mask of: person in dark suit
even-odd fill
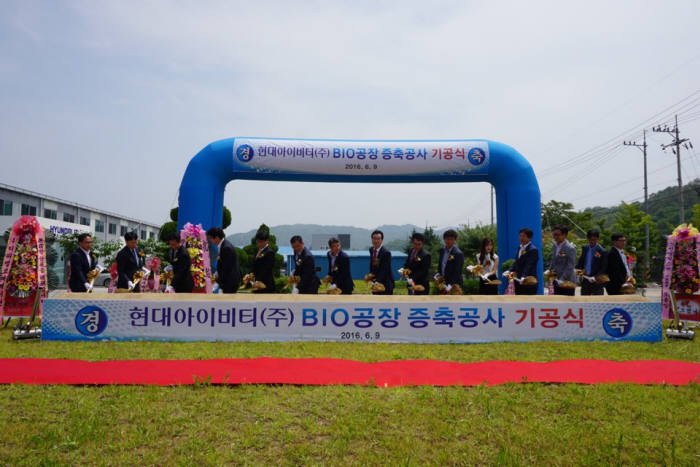
[[[527,227],[519,230],[519,239],[520,243],[515,261],[509,270],[515,273],[517,278],[521,279],[530,276],[537,277],[537,268],[539,257],[539,253],[536,247],[532,243],[533,231]],[[537,292],[537,285],[521,285],[518,280],[515,280],[515,291],[516,295],[535,295]]]
[[[299,294],[317,294],[320,282],[316,274],[315,262],[312,254],[304,245],[302,237],[297,234],[290,238],[290,243],[294,252],[295,269],[293,275],[301,278],[295,287]]]
[[[607,273],[610,279],[605,285],[608,295],[621,295],[620,290],[623,284],[627,282],[632,275],[627,262],[627,257],[624,251],[626,244],[626,238],[623,234],[615,233],[611,237],[613,245],[608,252],[607,259]]]
[[[173,233],[168,236],[168,243],[171,249],[169,253],[169,259],[173,272],[173,278],[171,284],[176,293],[192,293],[194,286],[194,281],[191,272],[191,260],[186,248],[181,242],[180,238],[177,234]]]
[[[429,274],[431,263],[431,256],[423,249],[425,238],[422,233],[414,232],[412,236],[412,248],[404,265],[401,271],[403,275],[407,269],[411,271],[406,275],[412,290],[416,285],[422,286],[424,290],[421,291],[413,290],[413,295],[428,295],[430,290],[429,279]]]
[[[209,241],[217,246],[219,251],[217,258],[217,281],[222,293],[237,293],[241,280],[240,267],[235,248],[230,242],[225,239],[225,235],[223,229],[217,227],[213,227],[207,230],[207,237]]]
[[[445,288],[441,293],[450,293],[452,288],[456,286],[463,290],[463,280],[462,271],[464,264],[464,255],[456,245],[457,237],[457,232],[452,229],[448,229],[443,234],[443,239],[445,246],[439,250],[439,262],[438,260],[439,273],[444,280]]]
[[[603,295],[603,284],[596,283],[595,279],[598,275],[606,273],[607,267],[607,253],[603,247],[598,243],[600,235],[599,230],[591,230],[587,232],[587,237],[589,244],[582,247],[582,252],[577,263],[576,268],[584,271],[581,281],[581,296],[598,295]]]
[[[269,233],[264,230],[259,230],[256,234],[255,239],[258,250],[253,260],[253,273],[255,277],[255,281],[261,282],[265,284],[265,288],[260,290],[253,290],[254,293],[275,293],[275,288],[274,277],[273,273],[275,261],[275,253],[269,245]]]
[[[348,255],[342,251],[340,242],[338,238],[334,237],[328,240],[329,250],[327,254],[328,260],[328,274],[331,278],[331,283],[341,290],[343,295],[351,295],[354,289],[354,284],[351,273],[350,266],[350,261]]]
[[[553,271],[557,276],[554,282],[554,295],[575,296],[575,287],[571,288],[561,287],[560,284],[566,282],[576,283],[575,265],[576,259],[576,247],[566,239],[568,232],[568,227],[564,225],[557,225],[552,230],[552,236],[554,240],[554,247],[553,256],[550,265],[550,271]]]
[[[70,257],[70,276],[69,285],[71,292],[87,292],[92,289],[93,285],[89,283],[87,276],[88,272],[96,268],[97,264],[96,257],[91,253],[92,241],[91,235],[87,233],[78,234],[78,248],[74,250]]]
[[[117,262],[118,279],[117,288],[124,289],[133,288],[132,292],[139,292],[140,288],[139,284],[134,286],[133,279],[134,273],[142,268],[143,264],[142,254],[138,249],[138,235],[134,232],[127,232],[124,236],[126,246],[119,251],[116,258]]]
[[[374,282],[381,283],[385,289],[383,292],[372,292],[372,294],[379,295],[393,295],[394,284],[394,280],[391,268],[391,252],[382,246],[384,236],[382,231],[376,230],[371,233],[372,246],[369,251],[370,255],[370,273],[374,275]]]

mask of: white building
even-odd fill
[[[57,234],[68,233],[87,232],[103,241],[118,240],[127,232],[132,231],[136,232],[141,240],[157,237],[160,226],[114,213],[97,209],[80,204],[0,183],[0,234],[5,233],[21,215],[32,215],[37,217],[39,222],[47,232],[52,232]]]
[[[161,226],[65,200],[0,183],[0,248],[5,246],[4,234],[22,214],[36,216],[46,233],[51,232],[57,235],[68,233],[91,233],[93,237],[104,241],[123,240],[123,236],[126,232],[135,231],[141,240],[156,238]],[[54,276],[60,285],[65,283],[65,260],[59,245],[55,245],[60,260],[50,267],[49,276]]]

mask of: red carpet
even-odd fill
[[[380,386],[430,385],[440,386],[459,385],[467,386],[483,384],[492,385],[527,382],[564,383],[616,383],[684,385],[700,381],[700,363],[670,360],[647,360],[618,362],[603,360],[565,360],[542,363],[514,361],[498,361],[466,363],[426,360],[407,360],[367,363],[348,360],[315,358],[301,359],[256,358],[252,359],[177,360],[129,360],[90,362],[79,360],[47,359],[0,359],[0,384],[54,384],[105,385],[109,384],[168,385],[194,384],[196,380],[220,384],[292,384],[296,385],[369,384]]]

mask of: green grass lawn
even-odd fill
[[[379,388],[367,386],[295,386],[273,385],[157,387],[121,386],[0,386],[2,464],[60,465],[93,464],[322,464],[343,465],[387,464],[618,465],[700,465],[700,390],[697,384],[681,387],[619,384],[591,385],[531,383],[485,387],[415,387]],[[332,357],[369,361],[405,359],[437,359],[457,361],[512,360],[546,361],[572,358],[700,360],[700,342],[668,341],[661,343],[571,343],[551,342],[456,345],[333,343],[174,343],[136,342],[124,343],[11,341],[9,329],[0,332],[0,354],[4,357],[74,358],[90,360],[162,358]]]

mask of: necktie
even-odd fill
[[[618,250],[620,253],[622,261],[624,265],[626,271],[627,277],[631,277],[632,275],[628,265],[627,258],[627,257],[623,250]]]
[[[446,249],[442,259],[441,268],[442,274],[444,275],[447,262],[449,256],[452,250],[452,248],[451,248],[448,250]]]
[[[416,250],[414,249],[412,249],[409,259],[409,261],[414,261],[416,257]]]
[[[134,249],[132,251],[137,265],[137,267],[139,263],[137,251],[138,250]]]
[[[590,275],[592,271],[593,248],[589,247],[586,258],[585,265],[586,274],[590,276]]]

